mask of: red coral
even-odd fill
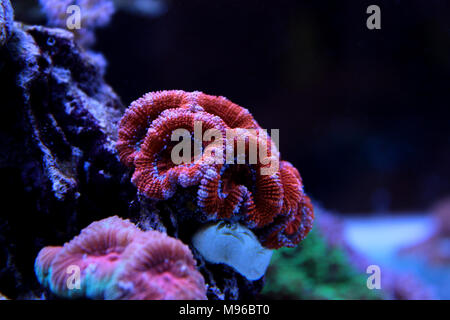
[[[183,128],[193,134],[195,122],[201,122],[203,132],[209,129],[217,129],[225,134],[225,125],[221,119],[204,112],[199,111],[195,113],[189,110],[181,109],[171,109],[163,112],[157,119],[153,121],[141,146],[140,152],[136,155],[134,160],[135,170],[132,180],[139,190],[146,194],[149,197],[155,199],[169,199],[174,193],[178,184],[184,187],[197,185],[208,168],[214,163],[213,159],[206,159],[210,156],[204,152],[202,157],[197,160],[192,159],[192,163],[188,164],[183,163],[175,165],[171,159],[171,154],[172,148],[168,148],[171,135],[174,130]]]
[[[226,142],[236,151],[235,159],[241,159],[244,164],[228,164],[215,168],[211,168],[205,172],[204,176],[200,183],[197,202],[199,206],[203,211],[212,216],[221,219],[226,218],[230,218],[238,212],[242,213],[247,224],[259,227],[271,222],[273,219],[281,210],[282,188],[277,170],[268,176],[261,173],[261,169],[266,166],[259,161],[254,164],[245,164],[250,163],[249,159],[251,145],[261,145],[261,138],[257,133],[253,134],[246,131],[243,132],[236,131],[236,136]],[[241,151],[238,146],[238,137],[245,137],[244,146]],[[257,193],[252,193],[255,189],[261,191]],[[270,139],[267,140],[271,143]]]
[[[91,224],[72,240],[61,247],[46,247],[41,250],[35,262],[35,269],[39,282],[58,296],[69,298],[78,297],[85,297],[93,299],[125,299],[152,298],[156,299],[195,298],[205,298],[206,291],[203,278],[195,268],[195,262],[188,247],[178,240],[169,237],[156,231],[143,232],[130,222],[115,216]],[[166,272],[171,278],[162,284],[155,283],[155,279],[148,276],[150,273],[159,274],[161,268],[160,261],[167,263]],[[79,271],[80,288],[68,288],[68,281],[72,271],[71,267],[76,267]],[[138,265],[146,268],[147,276],[137,277],[134,282],[129,279],[129,274],[138,271]],[[192,284],[192,296],[179,289],[180,284],[189,283],[199,285],[194,288]],[[181,275],[177,267],[181,264],[190,271]],[[148,252],[153,252],[153,260],[145,260]],[[128,288],[125,295],[123,291],[125,278],[128,282]]]
[[[238,105],[233,103],[224,97],[219,97],[210,95],[202,94],[199,95],[197,100],[199,105],[203,107],[205,111],[211,114],[219,116],[230,128],[242,128],[249,129],[253,128],[255,129],[260,127],[248,110]]]
[[[278,151],[269,137],[263,136],[256,132],[256,134],[241,133],[245,138],[245,146],[242,150],[243,154],[239,154],[238,141],[239,134],[232,142],[233,149],[238,151],[235,159],[245,159],[244,164],[226,164],[220,168],[220,171],[208,171],[200,183],[198,194],[198,205],[206,212],[220,218],[230,218],[237,213],[241,213],[246,224],[253,228],[262,227],[270,223],[281,211],[283,203],[283,186],[278,168],[267,174],[263,170],[269,167],[271,162],[278,162]],[[267,156],[263,164],[260,159],[253,165],[249,160],[252,143],[261,147],[267,146]]]
[[[276,248],[296,245],[311,229],[313,213],[309,200],[304,194],[301,178],[297,170],[288,162],[279,160],[279,153],[273,141],[259,126],[247,109],[242,108],[223,97],[216,97],[197,92],[188,93],[174,90],[146,94],[131,104],[120,123],[117,147],[120,158],[124,164],[134,169],[132,180],[140,192],[155,200],[169,199],[174,195],[178,186],[185,187],[198,186],[197,205],[207,216],[209,220],[224,219],[241,220],[257,233],[264,234],[262,241],[267,247]],[[217,129],[224,139],[214,146],[220,150],[223,156],[218,158],[228,161],[216,162],[209,152],[204,152],[200,158],[191,157],[191,163],[175,164],[170,158],[174,145],[170,138],[175,129],[185,129],[190,133],[194,133],[196,120],[202,123],[202,134],[209,129]],[[256,162],[249,158],[254,144],[266,151],[264,157],[260,156]],[[202,141],[203,150],[208,150],[214,143]],[[233,149],[231,158],[238,164],[229,164],[228,152]],[[234,130],[234,136],[228,136],[229,130]],[[279,236],[272,233],[276,230],[280,232]],[[278,165],[274,169],[270,166],[274,163]],[[243,149],[239,148],[243,141]]]
[[[314,213],[311,201],[308,196],[304,195],[299,205],[299,210],[293,214],[285,216],[278,216],[273,223],[266,227],[265,227],[261,237],[260,238],[263,245],[270,249],[277,249],[281,247],[294,247],[306,237],[310,230],[311,230],[314,218]]]
[[[139,151],[139,144],[145,135],[147,131],[149,123],[157,118],[164,110],[180,107],[187,107],[192,105],[192,95],[183,91],[162,91],[164,92],[148,93],[141,98],[132,103],[121,120],[118,134],[119,136],[117,147],[121,161],[128,166],[133,166],[134,160]]]

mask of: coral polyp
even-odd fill
[[[132,103],[125,113],[119,125],[117,148],[120,159],[125,165],[134,170],[132,181],[140,193],[153,200],[169,200],[182,188],[192,187],[196,189],[194,202],[208,221],[227,220],[241,223],[252,229],[266,247],[277,248],[297,245],[311,229],[314,216],[312,206],[303,191],[303,184],[299,173],[288,161],[280,161],[280,156],[275,142],[258,124],[248,110],[222,97],[208,95],[201,92],[187,92],[180,90],[173,90],[148,93]],[[174,151],[179,151],[179,144],[174,142],[174,133],[177,138],[183,137],[188,140],[188,147],[183,150],[183,161],[174,161]],[[195,152],[187,155],[184,154],[186,150]]]

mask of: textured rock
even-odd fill
[[[83,220],[91,221],[90,213],[102,214],[102,207],[113,207],[117,210],[117,202],[106,198],[104,193],[113,192],[120,195],[120,179],[126,172],[119,164],[113,147],[117,121],[121,113],[122,104],[111,88],[104,83],[97,56],[88,54],[78,48],[73,41],[73,35],[67,31],[36,26],[28,26],[13,22],[8,41],[0,50],[3,94],[0,136],[0,166],[7,189],[2,194],[2,200],[10,207],[0,219],[2,254],[5,259],[0,259],[0,286],[5,286],[5,293],[13,298],[18,296],[33,282],[27,270],[28,255],[38,249],[39,244],[53,238],[64,238],[76,232]]]
[[[0,46],[2,46],[9,40],[13,23],[13,10],[12,8],[9,0],[5,0],[1,2],[0,3]]]

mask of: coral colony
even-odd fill
[[[130,105],[120,123],[117,149],[122,162],[134,170],[132,181],[140,192],[151,199],[166,200],[172,197],[179,187],[185,188],[195,186],[197,190],[196,204],[205,215],[208,221],[228,220],[234,222],[239,222],[257,234],[264,247],[272,249],[295,246],[305,237],[311,228],[314,215],[309,198],[304,194],[301,178],[297,170],[288,161],[279,161],[279,155],[273,143],[265,135],[263,145],[268,145],[269,157],[276,158],[264,163],[260,161],[254,164],[224,164],[224,161],[215,161],[217,153],[212,157],[208,142],[202,141],[202,156],[187,163],[176,164],[171,160],[172,149],[178,145],[170,139],[174,130],[182,128],[194,134],[195,122],[201,121],[203,130],[214,129],[226,136],[226,129],[261,129],[248,111],[223,97],[217,97],[197,92],[190,93],[179,90],[148,93]],[[235,136],[232,141],[213,142],[213,149],[235,147],[239,139]],[[274,161],[279,162],[279,169],[266,175],[262,169],[270,167]],[[260,140],[260,135],[246,139],[244,156],[249,153],[250,139]],[[222,158],[228,152],[222,149]]]
[[[94,222],[86,228],[82,230],[81,234],[61,247],[46,247],[41,250],[35,262],[35,271],[40,283],[51,290],[56,295],[67,298],[81,297],[95,299],[206,299],[206,289],[203,277],[195,268],[196,263],[189,248],[180,241],[157,231],[141,231],[129,221],[115,216],[100,221]],[[81,275],[79,279],[75,280],[79,283],[72,283],[72,273]]]

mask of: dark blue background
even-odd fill
[[[152,19],[118,11],[109,27],[99,31],[96,49],[104,53],[109,63],[107,79],[121,96],[126,105],[148,91],[168,89],[200,90],[206,93],[225,96],[250,110],[264,128],[279,128],[282,157],[292,162],[299,170],[304,180],[306,191],[329,208],[348,212],[394,210],[424,210],[436,200],[450,193],[450,128],[449,124],[450,26],[450,1],[271,1],[191,0],[187,1],[169,1],[168,13]],[[366,25],[366,7],[375,3],[381,7],[381,30],[367,30]]]

